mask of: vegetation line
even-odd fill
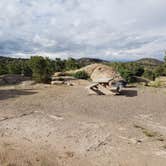
[[[40,56],[34,56],[29,59],[22,59],[10,58],[0,57],[0,75],[7,74],[20,74],[20,75],[32,77],[36,82],[42,83],[46,83],[50,82],[52,74],[56,72],[64,72],[70,70],[75,70],[90,64],[95,63],[102,63],[112,67],[116,69],[125,80],[129,83],[138,82],[137,77],[140,77],[145,78],[149,80],[155,80],[156,77],[162,76],[166,76],[166,55],[163,62],[155,59],[149,58],[145,58],[137,61],[131,62],[111,62],[99,60],[98,59],[82,58],[77,60],[73,58],[68,58],[67,60],[63,60],[59,58],[57,58],[54,60]],[[77,73],[75,76],[79,78],[82,77],[87,79],[89,77],[85,74],[87,73]]]

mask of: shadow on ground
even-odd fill
[[[27,90],[0,90],[0,100],[4,100],[9,98],[13,98],[23,95],[32,95],[38,93],[33,91]]]
[[[134,97],[138,95],[138,94],[137,90],[136,90],[126,89],[128,90],[123,90],[120,95],[122,95],[128,97]]]

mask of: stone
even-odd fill
[[[64,81],[51,81],[51,84],[54,85],[60,85],[64,84]]]

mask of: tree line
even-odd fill
[[[0,57],[0,75],[7,74],[20,74],[24,76],[29,76],[33,78],[36,82],[43,82],[45,83],[50,81],[51,75],[55,72],[64,72],[68,70],[74,70],[79,68],[83,66],[83,64],[79,63],[76,59],[72,58],[68,58],[67,60],[63,60],[59,58],[57,58],[54,60],[40,56],[34,56],[29,59],[22,59],[4,58]],[[148,68],[145,66],[143,66],[136,62],[129,62],[125,63],[123,62],[104,63],[116,69],[126,81],[130,83],[135,82],[135,76],[144,77],[148,79],[153,80],[157,77],[162,76],[166,76],[166,56],[164,57],[165,62],[160,65],[159,65],[154,68]],[[85,73],[77,73],[76,77],[79,78],[88,78],[87,74]]]
[[[145,64],[146,65],[142,65],[136,62],[125,62],[127,63],[121,62],[117,62],[109,63],[109,65],[116,69],[120,74],[128,83],[132,83],[136,81],[136,77],[143,77],[145,78],[153,81],[157,77],[162,76],[166,76],[166,55],[164,58],[164,63],[161,64],[156,66],[157,67],[149,67]]]
[[[50,76],[55,72],[62,72],[68,70],[74,70],[79,68],[82,66],[73,58],[68,58],[67,60],[63,60],[59,58],[57,58],[54,60],[50,59],[47,57],[45,58],[41,56],[33,56],[29,59],[21,59],[5,58],[1,58],[0,61],[0,75],[7,74],[20,74],[24,76],[29,76],[33,78],[36,82],[47,82],[50,80]]]

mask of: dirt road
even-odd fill
[[[85,87],[86,83],[80,85],[71,87],[67,86],[36,85],[23,87],[19,86],[12,86],[0,87],[0,165],[5,166],[9,165],[18,166],[165,166],[166,160],[166,89],[142,88],[126,88],[120,96],[88,96]]]

